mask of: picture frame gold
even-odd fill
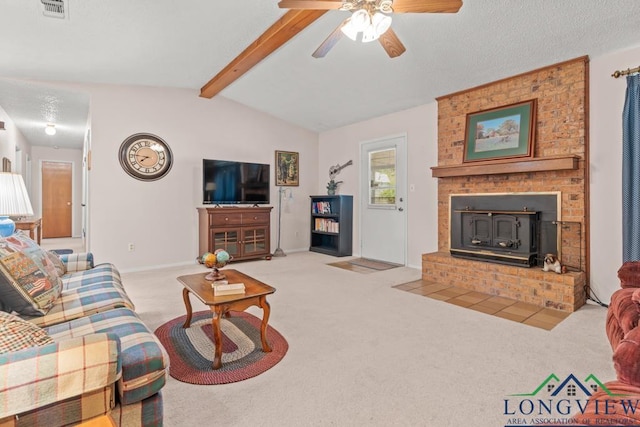
[[[297,152],[275,150],[275,172],[276,186],[299,186],[299,153]]]
[[[537,103],[536,99],[516,103],[468,114],[466,120],[463,163],[490,160],[528,157],[532,158],[534,154],[535,130]]]

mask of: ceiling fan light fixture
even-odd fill
[[[343,1],[341,6],[339,10],[343,11],[347,11],[352,10],[355,6],[356,5],[352,2],[347,1]]]
[[[357,38],[358,32],[353,26],[351,22],[351,21],[350,17],[346,22],[341,28],[342,33],[344,34],[352,40],[355,41]]]
[[[386,13],[391,13],[393,12],[392,5],[393,4],[393,0],[381,0],[378,6],[378,8],[381,12]]]
[[[380,36],[376,33],[374,25],[370,25],[363,31],[362,42],[365,43],[371,42],[377,40]]]
[[[377,38],[386,32],[390,27],[393,19],[389,16],[379,12],[376,12],[372,19],[372,26],[374,27]]]
[[[360,9],[352,13],[351,17],[350,22],[354,29],[358,32],[364,31],[366,29],[371,25],[371,18],[368,12],[364,9]]]

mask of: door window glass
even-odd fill
[[[368,167],[369,173],[369,205],[376,206],[382,206],[395,205],[396,201],[396,148],[369,152],[369,163]]]

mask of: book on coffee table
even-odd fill
[[[213,282],[212,286],[215,296],[228,295],[241,294],[245,294],[245,287],[244,283],[219,283]]]

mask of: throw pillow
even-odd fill
[[[49,344],[55,342],[52,338],[48,336],[44,330],[29,322],[9,313],[0,312],[0,353],[16,351],[31,347]]]
[[[15,311],[22,315],[33,316],[42,316],[48,311],[60,294],[62,289],[62,282],[56,271],[54,266],[47,256],[45,251],[27,236],[21,233],[16,233],[8,237],[0,238],[0,304],[5,311]]]
[[[66,267],[64,263],[63,263],[61,259],[55,252],[47,250],[48,251],[45,251],[47,257],[54,267],[58,276],[62,276],[62,275],[66,274]]]

